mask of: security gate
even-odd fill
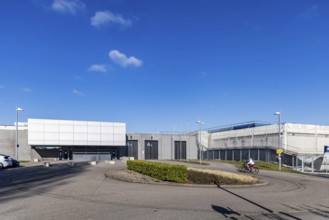
[[[145,160],[157,160],[158,158],[158,141],[150,140],[145,140]]]
[[[129,140],[127,141],[128,153],[128,157],[134,157],[135,160],[139,159],[138,158],[138,141],[136,140]]]
[[[175,160],[180,159],[186,159],[186,141],[175,141]]]

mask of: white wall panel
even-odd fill
[[[32,132],[42,132],[44,131],[44,127],[43,124],[29,124],[29,126],[28,130]]]
[[[28,137],[30,140],[39,141],[43,141],[44,139],[44,133],[40,132],[32,132],[34,133],[29,133]]]
[[[58,125],[59,123],[59,121],[57,120],[43,120],[43,124],[46,125]]]
[[[106,135],[102,134],[101,137],[101,141],[114,141],[114,139],[113,134],[109,135]]]
[[[125,127],[120,127],[122,126],[119,127],[115,126],[114,129],[114,133],[123,134],[127,133],[126,132],[126,131]]]
[[[58,133],[59,131],[59,125],[57,124],[58,125],[54,124],[45,124],[44,127],[44,132],[54,132]]]
[[[100,122],[96,122],[88,121],[87,123],[89,127],[94,126],[98,126],[99,127],[101,123]]]
[[[74,144],[72,145],[79,146],[87,146],[88,145],[88,141],[84,141],[78,140],[79,141],[74,141]]]
[[[60,120],[58,121],[60,125],[68,125],[73,126],[74,122],[75,121],[65,120]]]
[[[74,132],[74,129],[73,124],[71,125],[60,125],[59,128],[59,132],[72,133]]]
[[[74,141],[75,143],[80,141],[87,142],[88,138],[87,134],[84,134],[74,133]]]
[[[62,140],[60,141],[65,140],[71,140],[73,143],[74,138],[74,134],[72,133],[59,133],[59,140]]]
[[[100,134],[90,134],[89,132],[88,137],[88,142],[99,141],[100,141]]]
[[[120,146],[125,146],[126,136],[126,130],[125,123],[101,122],[76,121],[64,120],[57,120],[29,119],[28,139],[29,145],[68,145],[77,146],[81,145],[102,146],[111,146],[115,145]]]
[[[59,143],[59,145],[72,145],[75,143],[73,141],[67,140],[60,140]]]
[[[113,134],[114,129],[112,125],[112,127],[103,127],[102,125],[101,129],[101,133],[104,134]]]
[[[57,139],[56,141],[54,140],[55,141],[47,140],[43,142],[45,143],[42,145],[59,145],[59,141]]]
[[[51,141],[55,140],[59,140],[59,133],[44,133],[44,139],[45,141],[50,140]]]
[[[84,125],[74,125],[74,133],[87,133],[88,131],[88,127]]]
[[[88,126],[88,122],[86,121],[73,121],[74,126]]]
[[[112,146],[114,145],[114,142],[112,141],[102,141],[101,143],[103,144],[101,145]]]
[[[96,126],[92,125],[93,126],[88,126],[88,133],[90,133],[99,134],[101,129],[100,130],[100,126]]]

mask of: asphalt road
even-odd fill
[[[329,178],[324,178],[305,175],[260,171],[259,177],[270,182],[268,185],[253,187],[227,187],[223,188],[141,184],[123,182],[105,177],[104,173],[118,169],[125,169],[125,164],[118,161],[116,165],[102,164],[91,166],[85,163],[77,164],[73,167],[69,167],[66,163],[58,164],[49,167],[33,166],[0,170],[0,219],[37,219],[91,219],[187,219],[329,219]],[[216,163],[208,166],[213,169],[236,171],[231,165]]]

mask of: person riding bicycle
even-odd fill
[[[247,167],[249,171],[253,169],[251,168],[253,168],[255,164],[253,160],[251,159],[253,158],[249,158],[249,160],[247,164]]]

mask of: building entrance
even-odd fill
[[[115,160],[120,158],[120,147],[93,146],[51,146],[53,147],[47,146],[34,146],[33,148],[40,159],[45,160],[68,160],[83,161],[106,160]]]

